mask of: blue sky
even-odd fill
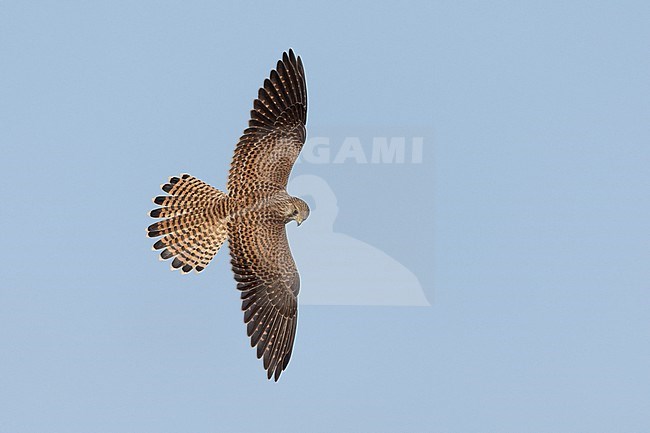
[[[4,2],[0,3],[0,171],[2,274],[0,287],[0,432],[77,432],[362,431],[491,432],[638,432],[650,429],[650,265],[650,51],[650,7],[647,2],[457,2],[273,4],[198,2]],[[336,196],[338,213],[332,230],[389,255],[416,276],[431,307],[302,305],[294,358],[278,384],[268,382],[248,343],[225,250],[201,276],[172,273],[157,260],[145,235],[151,199],[167,176],[187,172],[223,188],[233,148],[246,123],[256,91],[281,54],[291,46],[303,57],[309,85],[309,134],[332,138],[328,148],[336,155],[346,136],[359,137],[363,151],[371,155],[372,137],[425,137],[421,163],[363,164],[351,157],[339,163],[300,163],[293,174],[322,177]],[[315,246],[309,255],[326,271],[348,275],[351,289],[364,278],[331,266],[337,248]]]

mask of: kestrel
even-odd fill
[[[305,75],[301,58],[291,50],[285,52],[260,89],[253,105],[248,126],[235,148],[227,183],[227,194],[188,174],[172,177],[161,188],[167,195],[155,197],[152,201],[160,207],[151,211],[149,216],[162,219],[148,227],[148,237],[161,237],[153,246],[163,260],[171,259],[171,270],[178,269],[183,273],[203,271],[224,243],[228,239],[234,277],[241,292],[242,308],[252,347],[257,347],[257,357],[262,359],[269,379],[277,381],[290,360],[296,332],[297,318],[297,298],[300,287],[300,278],[286,237],[285,224],[293,220],[299,225],[309,216],[309,207],[303,200],[289,195],[286,190],[289,175],[306,138],[307,94]]]

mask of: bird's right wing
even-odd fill
[[[247,197],[253,193],[286,189],[290,172],[306,139],[307,92],[304,68],[300,57],[296,57],[293,51],[289,50],[277,64],[276,69],[272,70],[269,78],[264,81],[263,87],[259,89],[258,97],[255,101],[249,122],[249,126],[239,140],[232,161],[227,186],[229,195],[234,198]]]
[[[237,289],[241,291],[242,305],[248,335],[251,339],[251,346],[257,346],[257,357],[262,358],[269,380],[273,375],[276,382],[289,363],[295,338],[297,321],[297,298],[300,286],[299,275],[290,250],[283,221],[275,219],[269,213],[246,217],[229,227],[229,244],[232,268],[237,282]]]

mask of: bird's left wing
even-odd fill
[[[246,217],[229,228],[229,244],[232,268],[237,282],[237,289],[241,290],[242,306],[248,335],[251,339],[251,346],[257,346],[257,357],[262,358],[269,380],[272,376],[277,381],[290,360],[296,332],[297,318],[297,298],[300,286],[299,275],[292,257],[285,230],[285,224],[269,213]]]

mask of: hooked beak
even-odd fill
[[[303,220],[299,218],[296,218],[297,226],[300,226],[302,224]]]

